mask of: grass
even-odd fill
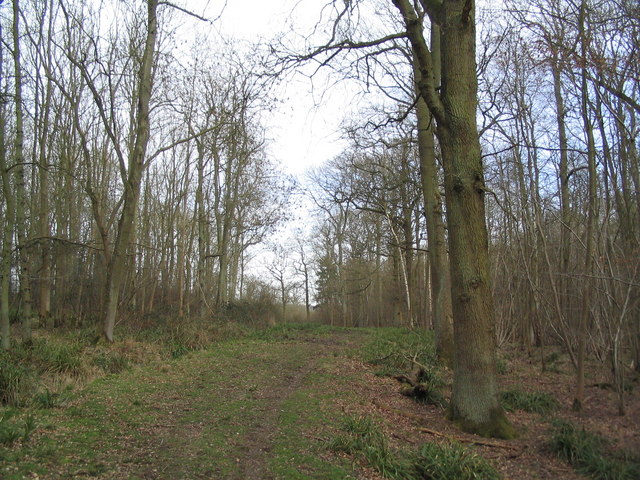
[[[354,469],[345,459],[327,458],[324,443],[319,439],[329,437],[329,426],[343,415],[334,401],[352,401],[347,382],[358,379],[334,378],[336,358],[325,343],[296,342],[274,339],[289,335],[294,329],[316,337],[324,334],[317,327],[287,327],[278,329],[263,339],[249,338],[219,342],[213,348],[197,351],[176,359],[167,358],[152,365],[122,370],[120,374],[105,376],[61,399],[55,392],[43,391],[37,406],[38,432],[29,442],[22,442],[26,430],[23,418],[13,417],[6,419],[7,444],[0,445],[0,476],[9,480],[37,476],[49,478],[72,478],[89,475],[100,475],[115,478],[143,478],[152,474],[152,469],[162,469],[164,478],[191,478],[207,475],[211,478],[230,478],[238,475],[239,459],[246,455],[247,442],[256,426],[267,425],[269,453],[262,453],[265,470],[279,478],[295,479],[318,478],[338,480],[351,477]],[[300,365],[315,364],[307,371],[299,373]],[[340,382],[345,382],[339,393],[332,390]]]
[[[302,338],[317,338],[332,333],[347,330],[340,327],[334,327],[322,324],[310,322],[311,323],[284,323],[265,329],[258,329],[249,334],[248,338],[258,340],[273,342],[277,342],[291,340],[298,340]]]
[[[447,401],[441,390],[446,385],[441,368],[437,362],[433,334],[421,329],[412,330],[400,328],[369,329],[370,338],[359,351],[360,358],[376,367],[376,375],[381,376],[396,376],[412,374],[418,383],[418,388],[407,387],[403,393],[421,403],[447,408]]]
[[[436,355],[432,332],[419,329],[413,330],[401,328],[385,328],[369,330],[370,338],[360,350],[359,355],[364,361],[377,367],[376,374],[383,376],[405,374],[413,368],[412,359],[428,368],[424,370],[432,370],[436,376]]]
[[[589,476],[595,480],[634,480],[640,477],[640,463],[637,458],[634,459],[627,455],[613,455],[607,441],[600,436],[586,431],[569,422],[563,421],[557,421],[554,425],[553,437],[550,444],[551,450],[555,452],[559,457],[568,462],[579,472]]]
[[[517,389],[505,391],[501,393],[501,400],[503,408],[507,411],[512,412],[516,410],[521,410],[532,413],[547,415],[555,411],[559,408],[560,404],[554,397],[547,393],[531,392],[524,392]]]
[[[419,479],[444,480],[454,479],[467,480],[492,480],[501,478],[498,472],[484,459],[469,449],[455,443],[447,444],[425,443],[411,459],[412,466],[414,473],[414,478]]]
[[[456,443],[445,444],[427,443],[412,451],[391,448],[383,432],[371,417],[348,417],[341,427],[342,432],[331,441],[329,446],[332,450],[364,458],[368,464],[384,477],[394,480],[482,480],[492,480],[501,478],[498,472],[486,461],[470,450]]]
[[[33,369],[24,365],[20,358],[16,358],[10,352],[2,351],[0,353],[0,405],[17,406],[21,405],[25,403],[25,399],[34,388],[35,376]]]
[[[24,445],[28,442],[32,434],[36,428],[36,423],[35,418],[31,415],[26,416],[20,421],[14,419],[15,412],[10,410],[5,410],[0,417],[0,445],[11,446],[16,442],[20,440]]]

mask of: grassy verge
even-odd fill
[[[372,418],[346,418],[342,426],[342,433],[333,439],[330,446],[333,450],[362,458],[368,464],[383,476],[393,480],[451,480],[492,480],[501,478],[497,471],[485,460],[477,455],[471,450],[456,443],[442,444],[426,443],[414,450],[400,449],[390,447],[386,437]]]
[[[69,391],[82,386],[97,378],[126,371],[133,366],[145,365],[177,358],[191,352],[205,349],[218,342],[247,335],[250,330],[238,324],[230,323],[199,322],[193,321],[167,322],[159,324],[153,328],[137,330],[123,330],[113,344],[107,344],[97,338],[94,329],[72,330],[37,331],[31,343],[14,345],[10,351],[0,351],[0,407],[53,407],[64,401]]]

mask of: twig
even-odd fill
[[[510,450],[518,450],[519,447],[494,442],[475,439],[470,439],[462,437],[449,435],[424,427],[420,427],[419,431],[433,435],[438,437],[445,438],[451,441],[457,441],[463,443],[468,443],[476,445],[486,446],[496,448],[500,448]]]

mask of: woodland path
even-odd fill
[[[372,331],[324,329],[299,330],[283,329],[251,338],[219,343],[204,351],[192,353],[177,359],[135,368],[94,381],[59,408],[35,411],[36,430],[15,461],[0,454],[0,478],[8,480],[29,479],[120,479],[303,480],[383,480],[362,458],[332,452],[328,445],[340,434],[345,418],[370,418],[380,425],[392,449],[413,451],[426,442],[460,443],[491,462],[505,479],[527,480],[553,478],[568,480],[585,479],[547,448],[554,418],[567,419],[613,440],[614,447],[637,453],[639,445],[640,396],[629,396],[627,417],[617,417],[613,393],[594,386],[589,388],[589,410],[579,416],[570,410],[572,372],[567,360],[556,365],[557,371],[543,374],[521,351],[504,352],[509,357],[507,372],[501,378],[502,389],[525,388],[550,394],[559,401],[560,408],[550,416],[519,411],[508,414],[521,436],[509,442],[483,439],[464,433],[447,421],[442,408],[421,404],[400,394],[400,384],[391,377],[375,375],[375,367],[362,361],[363,349],[375,336]]]
[[[140,368],[95,381],[65,408],[49,411],[48,428],[40,429],[33,441],[50,451],[49,458],[29,475],[8,473],[7,478],[188,479],[263,480],[285,478],[353,478],[351,463],[329,458],[324,435],[332,425],[339,424],[342,413],[332,404],[338,397],[348,401],[347,377],[338,378],[339,362],[358,333],[333,334],[329,335],[297,335],[295,339],[259,340],[242,340],[223,343],[207,351],[193,353],[171,362]],[[343,386],[343,393],[335,394]]]

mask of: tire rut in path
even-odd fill
[[[291,414],[287,402],[302,388],[314,388],[308,384],[310,375],[322,365],[323,360],[344,348],[345,344],[333,336],[319,341],[298,341],[247,346],[219,357],[197,357],[185,360],[185,366],[169,377],[174,386],[168,389],[158,389],[152,400],[148,398],[143,401],[160,413],[154,423],[138,427],[139,439],[121,446],[120,469],[110,472],[111,478],[121,479],[134,477],[144,479],[194,478],[228,480],[273,480],[277,477],[270,471],[270,461],[276,454],[283,431],[282,416]],[[198,461],[203,452],[191,444],[207,445],[211,441],[218,441],[226,436],[229,448],[219,469],[210,456],[204,461]],[[242,416],[236,418],[212,416],[208,401],[237,403],[247,400]],[[228,427],[240,422],[236,436]],[[223,420],[219,429],[216,425],[215,418]],[[132,463],[122,462],[123,458],[135,459]],[[213,377],[211,373],[211,362],[215,364]]]
[[[292,371],[282,372],[279,376],[278,382],[270,385],[262,391],[256,393],[262,404],[257,411],[251,428],[245,433],[241,443],[242,456],[238,458],[239,470],[238,475],[233,479],[242,480],[268,480],[274,478],[268,470],[268,460],[275,441],[279,433],[278,419],[283,410],[282,406],[303,384],[309,373],[314,370],[317,365],[317,359],[300,366]]]

